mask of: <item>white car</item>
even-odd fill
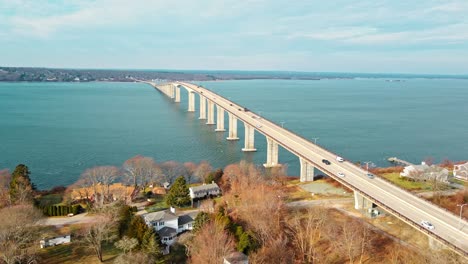
[[[337,155],[336,160],[340,162],[344,162],[344,159],[342,157],[338,156]]]
[[[430,230],[434,230],[435,227],[428,221],[423,220],[422,222],[421,220],[421,225],[425,228]]]
[[[339,172],[337,173],[338,177],[342,178],[346,176],[345,175],[343,172]]]
[[[261,128],[263,126],[259,124],[256,125],[257,128]]]

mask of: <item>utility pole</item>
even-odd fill
[[[460,207],[460,215],[459,224],[459,228],[461,231],[462,216],[463,207],[468,204],[468,203],[463,203],[465,204],[457,204],[457,207]]]
[[[369,163],[372,163],[372,161],[365,161],[367,162],[362,162],[366,164],[366,170],[368,173]]]
[[[317,140],[320,138],[316,137],[318,138],[311,138],[314,140],[314,144],[317,144]]]
[[[284,127],[284,123],[286,122],[282,121],[280,122],[281,124],[282,129]]]

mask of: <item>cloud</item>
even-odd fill
[[[289,39],[302,38],[318,40],[344,40],[357,37],[364,36],[377,32],[377,29],[372,27],[347,27],[343,28],[330,28],[319,30],[321,31],[309,32],[293,33],[285,37]]]

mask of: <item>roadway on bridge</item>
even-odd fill
[[[460,226],[459,218],[452,214],[424,200],[377,177],[370,179],[366,176],[366,171],[348,161],[340,162],[336,161],[337,155],[316,145],[313,143],[249,111],[244,111],[244,108],[202,87],[188,83],[182,82],[177,83],[191,89],[207,98],[227,111],[235,115],[238,119],[251,125],[259,132],[271,138],[284,148],[299,156],[303,157],[323,172],[328,174],[353,189],[357,189],[372,198],[377,204],[385,206],[398,213],[396,215],[400,214],[410,220],[410,224],[421,229],[420,222],[425,219],[434,225],[435,229],[430,231],[423,229],[424,232],[430,232],[442,238],[449,243],[459,248],[466,255],[468,251],[468,222],[462,221]],[[326,165],[322,163],[322,159],[326,159],[330,161],[332,165]],[[346,176],[343,178],[337,177],[338,172],[343,172]]]

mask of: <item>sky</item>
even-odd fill
[[[129,1],[117,0],[0,0],[0,66],[14,66],[68,68],[172,69],[201,70],[268,70],[322,72],[410,73],[445,74],[468,74],[468,0],[310,0],[133,0]]]

